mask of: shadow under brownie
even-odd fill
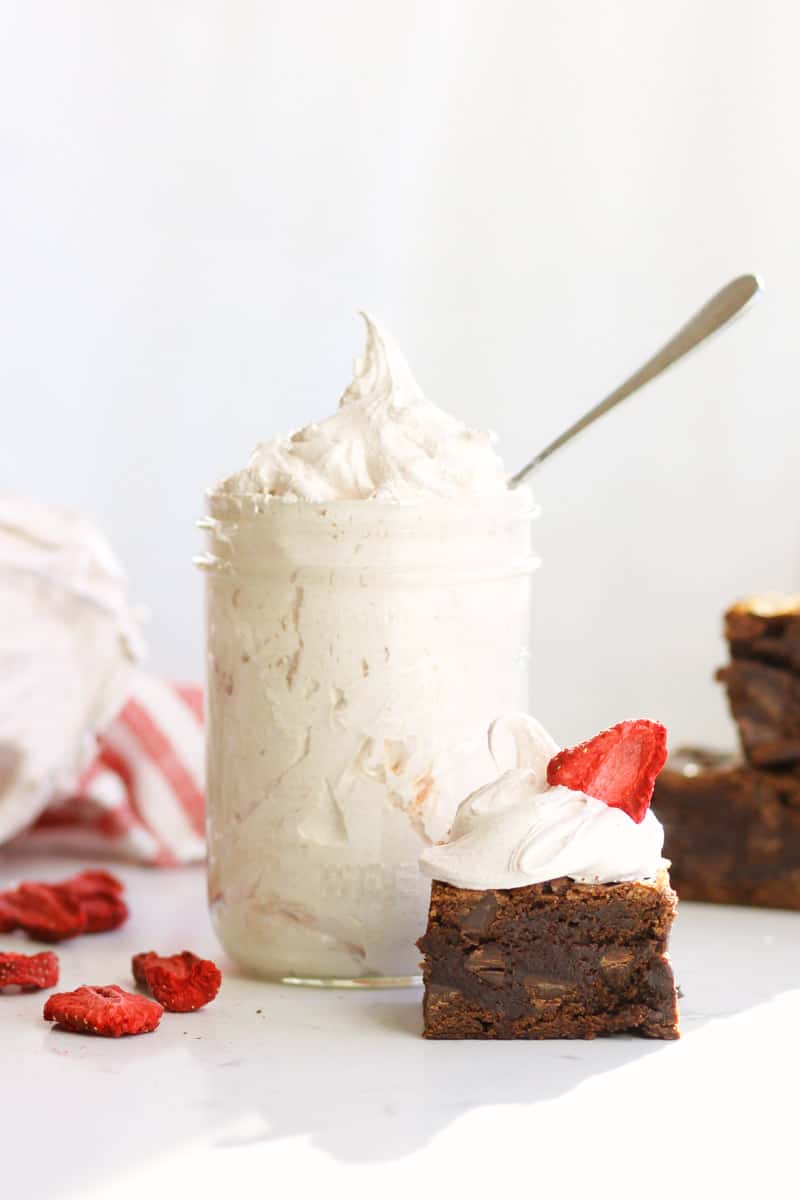
[[[673,973],[666,950],[677,901],[664,869],[653,881],[583,885],[566,878],[509,889],[470,890],[434,880],[427,931],[417,944],[424,954],[424,1037],[441,1039],[519,1039],[586,1038],[624,1032],[665,1039],[678,1038],[678,1012]]]

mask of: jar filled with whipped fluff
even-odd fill
[[[398,985],[418,979],[416,940],[425,926],[430,884],[418,868],[421,853],[447,836],[458,804],[493,772],[484,731],[498,712],[524,709],[529,703],[530,585],[536,561],[530,544],[534,505],[528,489],[509,490],[490,435],[470,430],[425,399],[392,340],[367,316],[367,348],[333,418],[257,448],[247,468],[210,490],[206,520],[207,551],[198,561],[207,583],[207,774],[209,899],[216,931],[229,955],[253,974],[291,982],[339,985]]]

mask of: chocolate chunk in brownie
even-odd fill
[[[438,881],[433,882],[427,931],[417,944],[424,955],[424,1037],[447,1039],[514,1039],[587,1038],[621,1032],[666,1039],[678,1037],[676,990],[666,948],[677,900],[664,870],[656,880],[606,884],[577,884],[567,878],[513,889],[466,890]]]
[[[758,770],[722,757],[686,750],[674,755],[656,782],[652,808],[665,827],[665,855],[672,860],[671,877],[682,898],[690,900],[800,909],[800,772]]]

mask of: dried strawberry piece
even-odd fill
[[[112,930],[122,925],[128,917],[129,910],[121,896],[125,886],[115,877],[106,871],[90,871],[81,873],[57,885],[60,889],[64,889],[79,902],[85,913],[87,921],[85,932],[90,933]]]
[[[17,928],[23,929],[32,937],[41,941],[54,942],[73,937],[87,929],[87,916],[79,900],[57,886],[39,883],[21,883],[17,888],[0,894],[0,918],[6,931]]]
[[[121,895],[125,890],[124,885],[120,880],[109,872],[100,870],[96,871],[84,871],[64,881],[60,886],[66,886],[77,895],[83,897],[99,894],[114,894]]]
[[[99,932],[118,928],[128,917],[128,908],[121,896],[123,885],[110,872],[90,871],[81,873],[57,884],[26,882],[13,889],[0,894],[0,932],[9,932],[20,927],[35,939],[50,942],[60,941],[87,932]]]
[[[649,806],[656,779],[667,758],[667,735],[665,726],[647,719],[622,722],[575,747],[562,750],[549,761],[546,779],[551,786],[559,785],[581,792],[602,801],[611,807],[622,809],[638,824],[643,820]]]
[[[169,1012],[191,1012],[202,1007],[214,999],[220,989],[221,973],[213,961],[202,959],[187,950],[170,956],[161,956],[152,951],[135,955],[132,960],[133,975],[139,985],[148,988],[157,1001]]]
[[[8,952],[0,952],[0,989],[11,986],[18,986],[24,991],[33,991],[53,987],[57,984],[59,976],[59,960],[54,953],[49,951],[31,955]]]
[[[87,918],[86,933],[106,932],[120,927],[128,918],[129,910],[125,902],[117,896],[103,895],[80,901]]]
[[[105,987],[83,986],[71,992],[56,993],[49,997],[44,1007],[43,1016],[45,1020],[55,1022],[59,1028],[75,1032],[107,1037],[117,1037],[151,1032],[158,1026],[163,1012],[162,1006],[153,1000],[127,992],[115,985]]]

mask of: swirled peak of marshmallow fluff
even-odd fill
[[[525,715],[518,714],[496,721],[490,731],[490,748],[499,767],[499,743],[504,740],[516,743],[516,763],[493,781],[467,797],[457,811],[448,842],[426,848],[420,859],[421,868],[430,877],[467,889],[498,889],[525,886],[566,876],[583,883],[611,883],[653,878],[662,865],[663,827],[650,809],[641,823],[635,823],[626,813],[588,795],[559,786],[551,787],[546,782],[547,764],[559,748],[538,722]]]
[[[220,490],[236,494],[253,493],[309,502],[369,499],[393,502],[413,502],[428,495],[446,498],[499,495],[507,491],[505,472],[491,433],[472,430],[431,403],[422,392],[395,341],[369,314],[362,313],[367,328],[364,356],[355,360],[353,379],[342,396],[335,414],[319,423],[258,445],[245,469],[222,481]]]

